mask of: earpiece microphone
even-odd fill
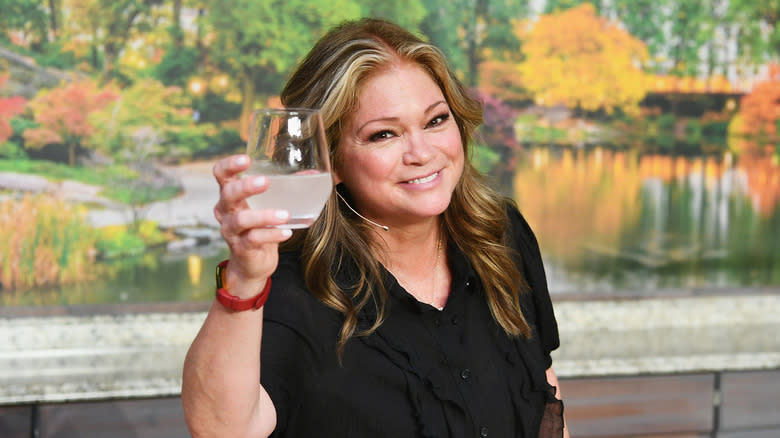
[[[336,193],[338,197],[342,200],[349,209],[359,217],[369,223],[373,225],[381,228],[385,230],[385,231],[389,231],[389,227],[384,225],[379,224],[365,217],[356,211],[336,189]]]

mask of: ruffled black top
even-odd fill
[[[527,223],[515,209],[510,209],[511,238],[531,291],[521,296],[525,317],[534,330],[533,339],[509,338],[493,320],[485,300],[481,282],[463,253],[453,245],[448,245],[448,258],[452,275],[452,286],[446,306],[440,311],[415,299],[385,270],[386,284],[390,294],[388,317],[371,336],[352,338],[347,342],[340,365],[336,349],[343,317],[314,298],[305,286],[298,253],[283,253],[273,279],[271,294],[264,311],[261,382],[273,401],[277,412],[277,425],[273,437],[517,437],[560,436],[562,424],[562,404],[554,399],[553,390],[546,381],[545,371],[551,364],[550,352],[559,346],[558,333],[537,242]],[[370,304],[359,316],[359,328],[369,327],[374,319]],[[349,278],[350,272],[335,277]]]

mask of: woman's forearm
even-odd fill
[[[260,350],[262,331],[262,310],[234,312],[215,302],[212,306],[202,327],[187,353],[183,368],[182,403],[187,424],[193,437],[266,437],[273,431],[276,421],[275,410],[266,392],[260,385]]]

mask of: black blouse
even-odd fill
[[[509,338],[493,320],[485,300],[481,283],[465,256],[453,245],[448,245],[448,258],[452,275],[452,286],[445,308],[441,311],[418,301],[403,289],[389,273],[385,271],[390,298],[388,315],[384,323],[370,336],[352,338],[347,342],[340,365],[336,351],[343,317],[312,296],[305,286],[298,253],[283,253],[273,279],[271,295],[265,306],[262,345],[261,382],[273,401],[277,412],[277,427],[272,437],[534,437],[545,435],[540,424],[552,425],[559,434],[562,405],[554,399],[552,389],[546,381],[545,371],[551,364],[550,352],[559,346],[558,333],[536,238],[520,214],[513,207],[510,211],[512,241],[531,291],[521,296],[525,316],[534,331],[533,339]],[[359,328],[368,327],[374,319],[370,311],[359,314]]]

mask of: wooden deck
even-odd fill
[[[566,416],[573,437],[702,438],[780,438],[780,371],[741,372],[602,378],[563,379],[561,383],[566,401]],[[189,437],[178,398],[157,398],[0,407],[0,437],[7,438],[87,438],[172,438]]]

